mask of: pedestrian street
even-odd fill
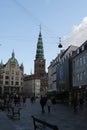
[[[47,108],[45,105],[45,112],[46,113],[42,114],[41,109],[40,102],[39,104],[39,99],[38,99],[33,103],[30,102],[30,98],[29,100],[28,98],[26,102],[21,110],[21,115],[20,120],[13,120],[7,117],[6,113],[8,112],[4,111],[0,111],[0,130],[34,130],[34,127],[32,117],[31,117],[32,115],[42,120],[46,121],[50,123],[58,126],[59,130],[87,130],[87,112],[85,107],[83,111],[81,111],[77,112],[79,113],[74,113],[73,108],[69,106],[62,104],[56,104],[54,107],[52,104],[51,111],[50,113],[47,112]]]

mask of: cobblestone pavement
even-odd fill
[[[72,108],[68,106],[62,104],[58,104],[54,106],[52,106],[51,111],[51,113],[49,113],[47,112],[47,108],[45,108],[45,112],[43,115],[41,112],[41,108],[38,100],[34,103],[32,104],[28,98],[25,105],[24,103],[24,105],[21,111],[21,119],[19,120],[12,120],[7,117],[7,113],[6,111],[4,112],[0,111],[0,130],[34,130],[33,125],[33,121],[31,116],[34,115],[34,116],[39,118],[40,119],[44,120],[50,123],[58,126],[59,130],[87,130],[87,114],[86,107],[82,112],[81,109],[78,113],[74,113]]]

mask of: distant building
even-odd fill
[[[23,78],[24,68],[22,63],[19,67],[19,65],[17,59],[16,60],[14,52],[12,52],[12,56],[8,61],[6,64],[3,64],[1,61],[0,68],[0,93],[3,94],[7,94],[16,92],[18,93],[22,93],[23,85]]]
[[[57,76],[56,72],[58,71],[56,71],[59,60],[59,54],[50,64],[50,66],[48,68],[48,91],[57,91],[57,84],[56,86],[57,79],[57,77],[56,74]]]
[[[72,71],[70,59],[73,53],[78,47],[76,46],[70,45],[60,56],[60,60],[57,66],[57,89],[59,92],[68,91],[71,89],[72,84],[71,80],[72,82],[72,76],[71,75]]]
[[[52,61],[48,67],[48,89],[49,91],[55,89],[53,88],[52,75]]]
[[[69,90],[71,83],[70,81],[71,79],[70,80],[71,76],[70,78],[71,73],[70,68],[71,70],[70,65],[70,57],[72,56],[72,52],[78,48],[75,46],[71,46],[73,45],[69,46],[66,50],[61,50],[60,52],[54,60],[51,61],[53,62],[51,62],[49,67],[48,68],[48,90],[55,91],[53,90],[60,91],[64,91]]]
[[[41,81],[41,85],[40,90],[43,91],[47,91],[48,85],[48,73],[46,73],[46,68],[45,70],[46,62],[45,64],[46,61],[44,57],[44,51],[42,39],[41,30],[40,31],[37,44],[36,56],[34,62],[34,74],[38,75],[39,76]]]
[[[29,97],[33,96],[38,97],[40,96],[40,88],[41,84],[40,79],[38,76],[39,75],[35,75],[33,74],[31,75],[26,75],[24,76],[23,89],[23,94]]]
[[[60,58],[61,54],[66,50],[61,50],[60,52],[55,59],[50,62],[50,66],[48,68],[48,91],[57,91],[57,68],[59,61],[60,63]]]

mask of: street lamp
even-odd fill
[[[34,78],[34,99],[35,97],[35,76]]]
[[[59,37],[59,43],[58,48],[62,48],[61,39],[61,37]]]

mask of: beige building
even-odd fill
[[[41,82],[40,77],[39,79],[38,75],[34,74],[32,75],[25,75],[24,78],[23,87],[23,91],[24,95],[28,96],[29,97],[33,96],[38,97],[40,96],[40,92]]]
[[[12,52],[12,56],[11,57],[6,64],[3,64],[1,61],[0,68],[0,93],[3,94],[7,94],[17,92],[17,93],[21,93],[23,88],[23,78],[24,68],[22,63],[19,67],[19,65],[17,59],[16,60],[14,52]]]

